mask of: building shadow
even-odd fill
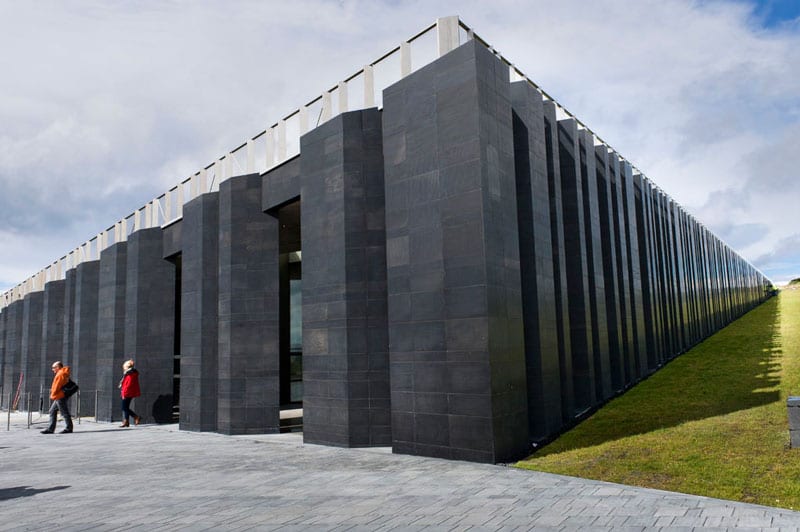
[[[567,444],[545,445],[532,456],[539,457],[575,449],[590,447],[616,440],[661,429],[673,427],[689,422],[728,414],[781,401],[780,382],[781,359],[783,353],[780,332],[780,315],[778,298],[772,298],[694,347],[691,352],[676,358],[616,399],[606,408],[601,408],[572,430],[583,431]]]
[[[0,501],[10,500],[16,498],[32,496],[37,494],[46,492],[66,489],[71,486],[56,486],[49,488],[38,489],[27,486],[16,486],[18,487],[0,488]]]

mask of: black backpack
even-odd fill
[[[70,397],[76,393],[79,389],[79,386],[75,382],[70,379],[67,384],[62,387],[62,391],[63,391],[65,395],[65,399]]]

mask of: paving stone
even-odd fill
[[[26,413],[12,415],[11,431],[0,431],[0,461],[3,465],[0,487],[0,531],[23,530],[230,530],[576,530],[687,530],[692,528],[800,530],[800,513],[792,511],[482,464],[392,454],[384,450],[336,448],[303,443],[300,433],[237,436],[181,431],[174,425],[144,425],[129,429],[82,419],[73,435],[39,435],[46,416],[37,417],[31,430],[25,427]],[[68,519],[53,510],[58,507],[69,508]],[[47,459],[55,455],[68,461],[68,469],[60,462]],[[119,501],[133,501],[127,509]]]

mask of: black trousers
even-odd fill
[[[132,403],[133,398],[126,398],[121,400],[121,405],[123,416],[123,421],[128,421],[130,416],[135,418],[139,417],[130,407],[131,401]]]
[[[57,422],[57,413],[60,412],[66,424],[66,429],[71,431],[73,427],[72,419],[68,407],[68,399],[63,398],[61,399],[57,399],[53,401],[49,410],[50,421],[49,430],[54,432]]]

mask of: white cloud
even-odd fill
[[[742,243],[741,252],[770,274],[766,258],[791,239],[800,152],[800,25],[791,23],[769,31],[759,26],[748,2],[698,2],[690,0],[500,1],[388,2],[303,0],[296,2],[231,1],[202,3],[168,2],[113,3],[98,0],[69,4],[53,1],[0,4],[0,69],[6,74],[0,84],[0,228],[0,291],[34,272],[376,58],[440,16],[456,14],[708,226]]]

